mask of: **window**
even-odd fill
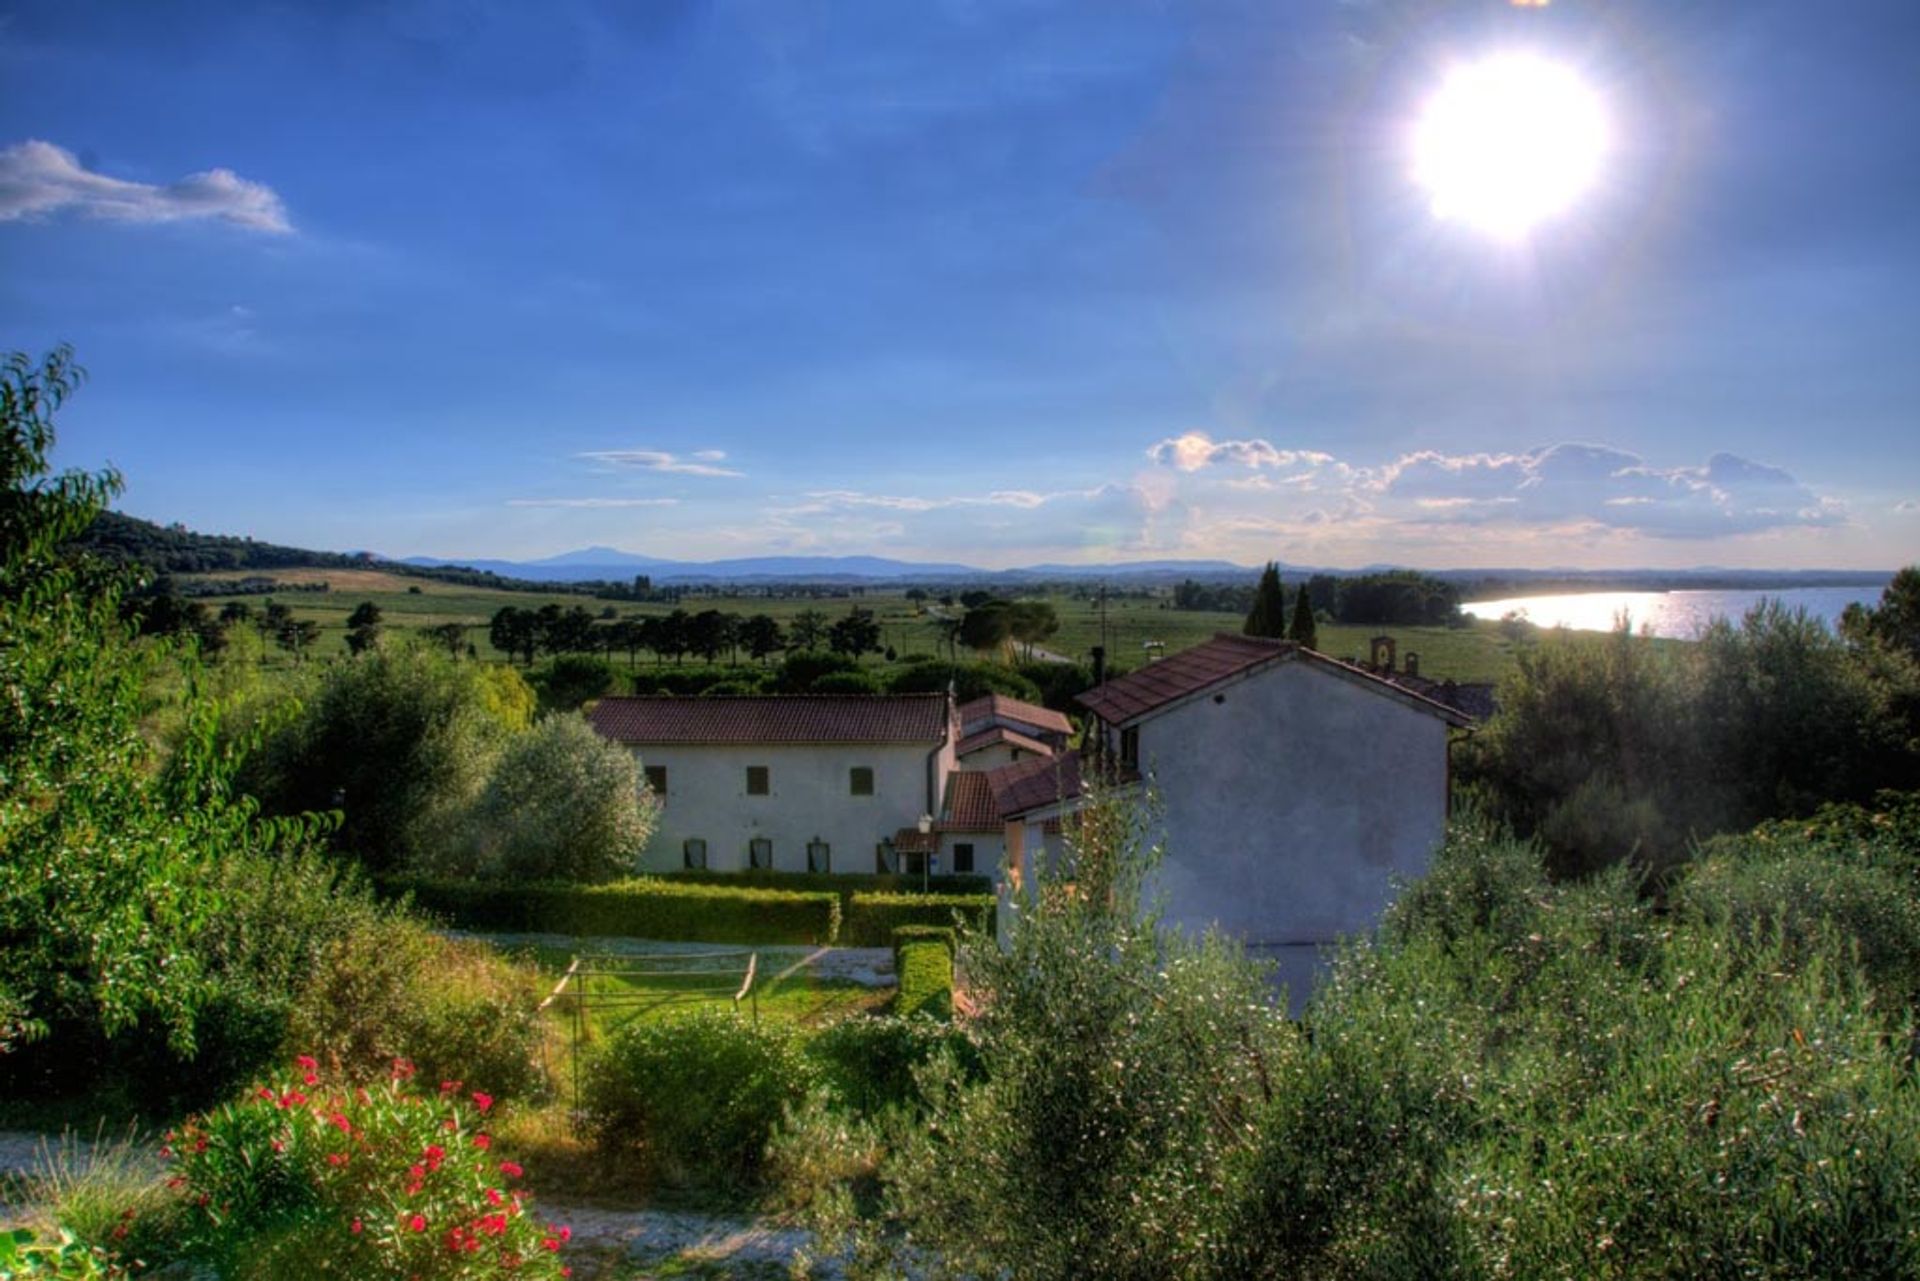
[[[748,766],[746,770],[746,794],[751,795],[762,796],[770,794],[769,768],[765,766]]]
[[[667,771],[665,766],[646,766],[644,772],[647,785],[650,791],[657,796],[664,797],[667,790]]]
[[[874,773],[871,767],[853,767],[850,771],[850,796],[874,796]]]
[[[687,870],[701,870],[707,867],[707,842],[701,838],[689,838],[684,842],[683,849],[684,865]]]
[[[961,874],[971,874],[974,870],[974,846],[969,843],[958,843],[953,848],[953,872]]]
[[[749,857],[750,867],[754,869],[771,869],[773,865],[772,856],[772,842],[770,838],[752,838],[749,843]]]
[[[830,846],[825,842],[817,838],[807,844],[808,871],[816,873],[826,873],[831,871],[830,862]]]
[[[1120,753],[1121,763],[1124,768],[1137,770],[1139,763],[1139,730],[1137,726],[1121,730],[1120,738]]]
[[[881,840],[876,847],[876,872],[881,875],[898,873],[899,869],[898,852],[892,840]]]

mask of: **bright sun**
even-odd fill
[[[1609,146],[1608,123],[1600,96],[1568,66],[1535,55],[1509,52],[1455,68],[1426,105],[1413,135],[1414,179],[1428,194],[1436,217],[1461,222],[1503,239],[1521,239],[1537,225],[1564,211],[1596,182]]]

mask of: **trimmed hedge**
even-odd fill
[[[464,928],[491,931],[629,937],[668,941],[819,945],[834,942],[841,926],[841,901],[836,894],[678,883],[659,877],[642,877],[601,885],[551,883],[513,884],[383,877],[377,886],[385,897],[411,895],[415,906]]]
[[[894,1003],[894,1013],[902,1018],[924,1013],[943,1020],[951,1017],[953,1003],[955,932],[952,928],[907,925],[895,928],[891,936],[898,987]]]
[[[675,882],[804,891],[826,891],[841,895],[843,911],[851,907],[850,900],[857,894],[921,894],[924,879],[918,875],[890,874],[793,872],[765,869],[751,869],[738,871],[700,870],[677,870],[658,873],[661,877]],[[943,895],[993,895],[993,879],[985,874],[938,875],[927,879],[928,892]]]
[[[956,911],[970,928],[991,934],[994,928],[996,899],[991,895],[914,894],[875,894],[857,893],[852,895],[842,920],[841,945],[864,947],[890,946],[897,928],[907,926],[953,927]]]

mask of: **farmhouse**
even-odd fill
[[[958,762],[964,769],[989,770],[1031,758],[1050,758],[1065,748],[1073,732],[1072,724],[1063,714],[1044,707],[1000,695],[991,695],[965,703],[959,709],[962,737],[956,748]]]
[[[595,729],[637,753],[651,789],[662,799],[661,823],[642,858],[647,870],[715,869],[833,872],[918,871],[937,843],[933,829],[955,761],[960,725],[951,700],[944,694],[885,696],[837,695],[707,697],[616,697],[601,699],[588,714]]]
[[[1096,720],[1089,739],[1121,775],[1149,782],[1167,844],[1157,881],[1171,920],[1195,929],[1218,927],[1259,948],[1313,948],[1374,927],[1396,881],[1423,873],[1443,837],[1448,811],[1450,731],[1473,724],[1465,713],[1291,642],[1224,634],[1088,691],[1079,700]]]

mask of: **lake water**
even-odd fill
[[[1737,620],[1762,599],[1774,598],[1791,608],[1802,608],[1834,627],[1848,603],[1877,604],[1882,586],[1802,588],[1767,591],[1739,590],[1682,590],[1663,592],[1596,592],[1532,596],[1465,603],[1461,609],[1477,618],[1497,620],[1516,610],[1537,626],[1606,631],[1614,628],[1616,618],[1624,611],[1636,631],[1648,626],[1658,636],[1692,639],[1716,616]]]

